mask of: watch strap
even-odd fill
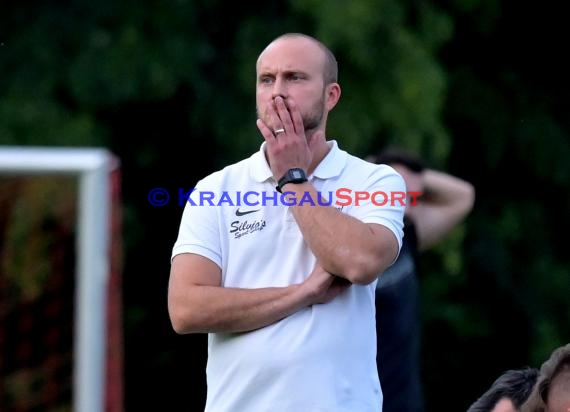
[[[276,189],[279,193],[282,193],[282,189],[284,185],[289,183],[298,184],[308,181],[304,170],[300,168],[294,168],[290,169],[279,179]]]

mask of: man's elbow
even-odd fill
[[[197,333],[202,332],[203,328],[200,321],[197,317],[192,314],[192,312],[183,308],[178,308],[171,305],[169,308],[169,316],[172,328],[177,334],[181,335],[193,333]]]
[[[383,261],[385,260],[377,257],[369,258],[364,258],[355,260],[344,272],[345,276],[344,277],[352,283],[359,285],[368,285],[377,279],[379,274],[383,272],[387,266]]]
[[[171,325],[173,329],[177,334],[181,335],[191,333],[191,329],[188,325],[184,318],[176,314],[171,312],[170,315],[170,319]]]
[[[379,272],[374,272],[376,273],[357,273],[347,276],[347,278],[352,284],[363,285],[367,285],[371,283],[375,280],[377,279]]]
[[[393,263],[396,258],[395,252],[393,253],[362,254],[358,256],[354,256],[350,266],[346,268],[346,278],[352,283],[359,285],[367,285],[375,281],[381,273],[382,273]]]

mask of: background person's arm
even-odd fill
[[[438,171],[427,169],[422,174],[424,185],[424,192],[415,206],[409,204],[407,212],[414,222],[418,240],[418,246],[420,250],[428,249],[436,244],[466,217],[468,213],[472,210],[475,198],[475,189],[470,183],[454,176]]]

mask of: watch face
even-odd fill
[[[298,179],[303,177],[301,172],[298,170],[293,170],[292,173],[293,178]]]

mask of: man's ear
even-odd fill
[[[331,111],[335,107],[339,100],[341,95],[341,91],[339,83],[332,83],[326,86],[325,101],[325,106],[328,111]]]

